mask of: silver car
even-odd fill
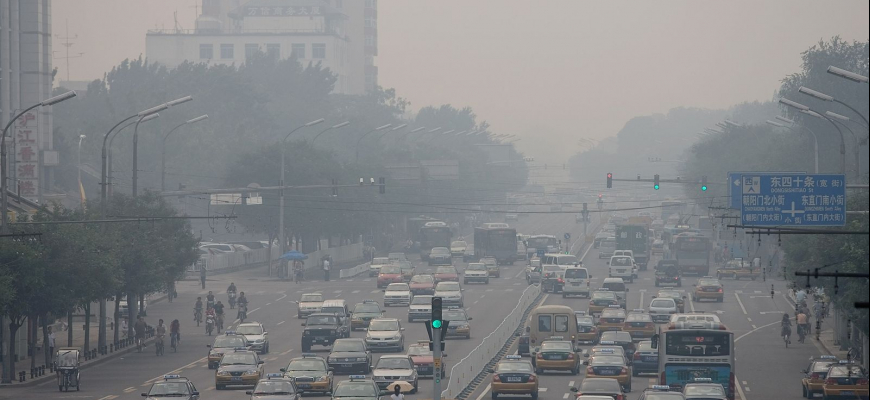
[[[377,318],[371,320],[366,334],[365,341],[371,351],[379,351],[394,350],[400,353],[404,351],[404,331],[398,319],[394,318]]]

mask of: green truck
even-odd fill
[[[646,225],[640,224],[618,224],[616,228],[616,250],[632,250],[633,257],[640,270],[646,270],[650,257],[649,231]]]

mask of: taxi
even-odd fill
[[[828,371],[822,389],[822,394],[825,399],[840,398],[853,399],[857,398],[864,399],[868,399],[868,376],[864,368],[859,365],[846,360],[841,360],[836,364],[831,366]]]
[[[808,367],[802,371],[805,375],[801,381],[803,397],[807,398],[812,398],[815,393],[822,393],[823,384],[825,380],[830,367],[838,363],[838,361],[836,357],[832,355],[823,355],[818,358],[811,358],[811,361]]]
[[[702,300],[714,300],[720,303],[724,301],[724,293],[722,283],[717,279],[706,275],[705,277],[699,278],[697,283],[694,285],[694,289],[692,295],[692,300],[698,302]]]
[[[361,303],[357,303],[354,307],[351,314],[351,331],[359,329],[363,330],[367,328],[371,320],[383,316],[384,312],[377,301],[373,300],[365,300]]]
[[[414,275],[410,280],[409,284],[411,291],[414,296],[421,295],[433,295],[435,290],[435,278],[431,275]]]
[[[562,337],[552,336],[543,341],[540,346],[535,348],[532,352],[532,363],[535,368],[536,373],[541,374],[545,370],[553,370],[568,371],[575,375],[579,375],[581,362],[580,359],[575,352],[571,341],[567,341]]]
[[[192,382],[189,381],[188,378],[177,375],[164,375],[164,380],[153,383],[148,392],[142,393],[142,397],[144,397],[148,400],[162,400],[168,398],[186,400],[200,400],[200,394]]]
[[[232,352],[224,353],[218,366],[215,376],[215,386],[217,390],[222,390],[230,385],[255,386],[264,374],[264,362],[259,357],[256,352],[243,347],[236,349]]]
[[[391,283],[400,283],[404,282],[404,278],[402,273],[401,266],[391,264],[382,266],[377,276],[377,288],[383,288],[387,287]]]
[[[402,272],[403,279],[405,282],[409,282],[411,278],[415,275],[415,269],[413,265],[409,261],[405,260],[396,261],[400,267],[400,269]]]
[[[607,349],[603,349],[582,363],[587,366],[586,371],[586,378],[609,378],[616,379],[626,392],[631,392],[631,382],[632,374],[631,367],[629,366],[625,357]]]
[[[497,260],[493,257],[486,257],[480,260],[486,267],[489,276],[491,277],[500,278],[500,270],[498,266]]]
[[[638,399],[639,400],[685,400],[686,398],[681,392],[670,391],[670,386],[666,385],[652,385],[652,386],[645,388]]]
[[[436,269],[434,275],[434,279],[436,284],[441,282],[448,281],[459,282],[459,275],[456,269],[452,266],[441,266]],[[434,288],[433,291],[434,294]]]
[[[460,308],[449,308],[442,311],[442,320],[449,321],[448,329],[445,338],[459,338],[470,339],[471,337],[470,321],[474,318],[468,316],[465,310]]]
[[[492,399],[498,399],[498,396],[503,394],[510,395],[530,395],[532,400],[538,400],[539,383],[538,378],[530,362],[517,355],[509,355],[497,363],[495,367],[488,370],[492,375],[490,387]]]
[[[292,379],[284,377],[282,373],[268,373],[265,378],[260,380],[252,391],[247,391],[246,394],[251,395],[250,400],[298,400],[300,396]]]
[[[314,292],[316,293],[308,293],[302,294],[300,300],[296,301],[297,307],[297,318],[303,319],[314,313],[320,312],[323,302],[323,297],[321,293]]]
[[[208,369],[213,369],[217,368],[224,353],[231,352],[238,348],[248,348],[249,344],[246,338],[242,335],[237,335],[235,331],[225,331],[223,336],[217,336],[212,345],[206,345],[210,349],[207,358]]]
[[[625,319],[622,331],[630,333],[633,340],[638,341],[645,338],[651,338],[656,332],[656,328],[650,314],[646,313],[641,309],[635,309],[630,312]]]
[[[599,314],[606,308],[613,305],[619,306],[619,302],[615,293],[600,289],[593,292],[589,301],[588,311],[589,315]]]
[[[577,342],[588,343],[593,344],[597,341],[599,333],[594,321],[594,317],[585,314],[585,312],[579,311],[575,311],[575,315],[577,322]]]
[[[703,378],[699,377],[694,379],[684,385],[682,392],[685,400],[729,400],[726,391],[722,385],[718,383],[713,383],[712,378]]]
[[[368,378],[364,375],[350,375],[348,380],[340,381],[332,394],[332,400],[378,400],[389,392],[380,390],[373,380]]]
[[[602,311],[598,320],[598,327],[599,333],[610,331],[618,331],[623,329],[626,317],[625,311],[618,305],[611,305]]]
[[[411,345],[408,348],[408,355],[411,359],[419,377],[434,377],[434,358],[432,350],[429,350],[429,340],[423,340]],[[446,354],[442,353],[442,357],[441,378],[444,378],[447,365],[442,361]]]
[[[636,350],[635,344],[630,334],[626,332],[617,331],[603,332],[598,343],[605,345],[613,345],[622,347],[625,355],[627,359],[632,359],[633,356]]]
[[[626,363],[628,363],[625,350],[624,348],[615,344],[611,342],[606,342],[609,344],[601,344],[599,341],[599,345],[594,346],[585,353],[584,357],[588,358],[603,354],[610,355],[614,354],[619,355],[626,359]]]
[[[680,313],[685,312],[685,292],[681,290],[659,290],[654,298],[672,298],[675,302]]]
[[[291,359],[286,367],[280,369],[284,377],[293,379],[296,384],[297,390],[301,393],[308,393],[317,392],[326,394],[333,391],[333,373],[329,368],[326,360],[312,353],[303,353],[302,356]]]

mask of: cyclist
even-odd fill
[[[799,336],[799,340],[802,344],[804,342],[804,338],[808,331],[808,320],[807,315],[803,312],[804,311],[800,309],[796,317],[796,324],[798,331]]]
[[[173,348],[176,348],[180,340],[180,323],[178,319],[176,319],[171,322],[170,327],[170,333],[171,341]]]
[[[781,322],[781,335],[786,342],[790,344],[790,339],[788,339],[791,333],[791,323],[789,315],[786,313],[784,313]]]
[[[247,313],[248,305],[248,301],[246,297],[244,292],[240,292],[237,302],[239,309],[238,313],[237,314],[237,318],[241,318],[242,313],[244,312],[246,317]]]
[[[224,315],[224,306],[220,300],[213,306],[215,313],[216,317],[216,321],[218,333],[223,329]]]
[[[146,333],[148,326],[146,322],[144,321],[144,317],[140,315],[135,323],[133,327],[134,331],[135,339],[136,343],[139,348],[139,351],[141,351],[141,347],[144,345],[144,341]]]
[[[159,319],[158,324],[155,330],[156,342],[158,350],[162,348],[164,339],[166,332],[166,327],[164,323],[163,319]]]
[[[200,322],[202,318],[203,308],[203,303],[201,297],[197,297],[197,298],[194,309],[195,310],[194,321],[196,322]]]
[[[237,289],[234,283],[235,282],[231,282],[226,292],[228,296],[228,300],[230,305],[230,308],[234,308],[237,302],[235,298],[237,293]]]

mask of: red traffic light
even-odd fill
[[[607,173],[607,177],[610,178],[612,178],[612,173]]]
[[[601,194],[599,194],[598,197],[600,199],[604,196]]]

